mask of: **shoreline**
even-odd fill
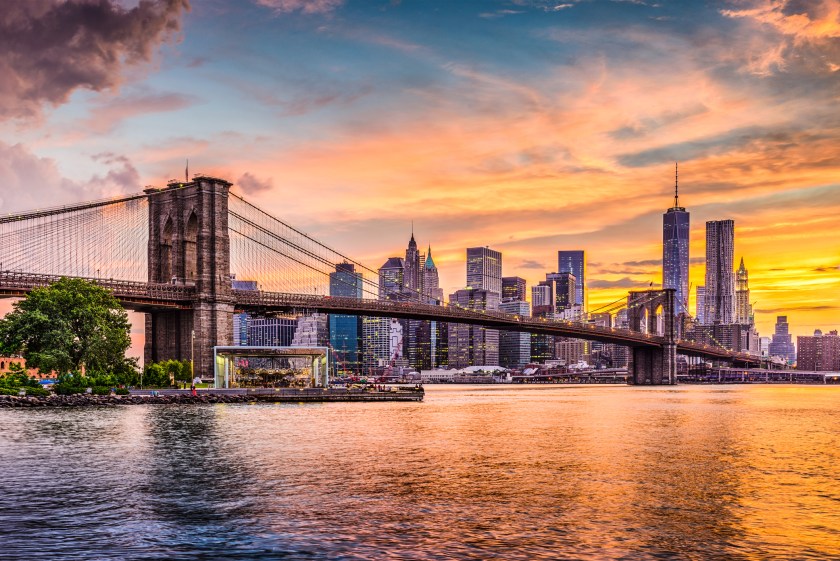
[[[156,395],[151,395],[151,390],[143,390],[126,395],[94,395],[90,394],[52,395],[46,397],[24,396],[0,396],[0,408],[45,407],[73,407],[188,404],[282,403],[323,403],[346,402],[421,402],[425,396],[423,390],[381,391],[352,391],[314,388],[316,389],[293,390],[287,389],[257,393],[253,392],[235,392],[223,390],[199,390],[198,395],[194,396],[187,390],[162,390]]]

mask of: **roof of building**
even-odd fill
[[[435,264],[432,257],[431,250],[430,246],[429,245],[427,253],[424,267],[427,269],[431,269],[436,268]]]

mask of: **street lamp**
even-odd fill
[[[195,332],[194,328],[191,332],[191,376],[194,381],[195,376],[194,363],[194,354]]]

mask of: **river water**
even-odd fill
[[[840,387],[822,386],[681,386],[665,388],[606,386],[430,386],[424,403],[275,404],[0,410],[0,559],[649,559],[840,559]]]

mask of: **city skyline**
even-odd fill
[[[129,192],[184,176],[187,157],[190,171],[229,177],[240,194],[373,268],[401,248],[410,220],[433,246],[444,295],[462,288],[464,247],[489,246],[505,255],[504,275],[525,277],[531,287],[552,270],[557,250],[579,247],[587,252],[590,309],[661,280],[661,213],[671,197],[673,160],[681,161],[681,204],[691,211],[690,254],[704,255],[703,223],[730,217],[736,221],[736,260],[747,257],[758,331],[772,334],[775,315],[787,315],[794,336],[839,328],[840,244],[829,232],[840,207],[837,104],[840,23],[830,1],[804,7],[784,2],[677,2],[654,6],[631,2],[544,3],[539,1],[423,3],[263,0],[193,2],[124,2],[98,3],[107,18],[51,17],[49,2],[37,9],[26,3],[12,5],[13,21],[71,24],[96,37],[98,21],[112,29],[95,50],[84,40],[64,54],[26,31],[38,26],[6,27],[15,48],[27,52],[8,67],[13,78],[0,92],[0,179],[4,184],[0,213]],[[703,283],[703,259],[690,262],[689,283]],[[70,59],[85,62],[87,75],[60,74]]]

